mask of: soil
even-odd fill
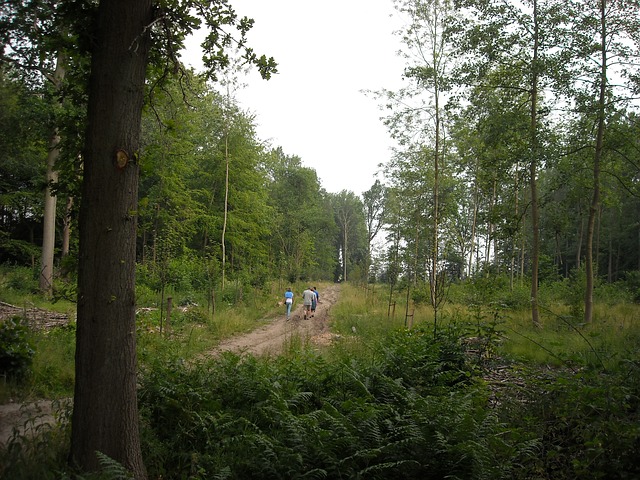
[[[336,303],[341,288],[337,284],[320,291],[320,301],[313,316],[305,320],[301,298],[295,299],[290,319],[286,319],[284,312],[285,306],[280,302],[283,313],[277,317],[263,320],[267,324],[248,333],[225,340],[209,353],[214,355],[227,351],[256,355],[277,354],[297,336],[303,343],[308,342],[315,345],[329,345],[336,336],[329,332],[328,325],[329,314],[332,306]]]
[[[320,301],[312,318],[304,318],[301,298],[294,303],[290,319],[286,319],[284,312],[285,306],[280,304],[283,313],[274,318],[259,320],[262,326],[250,332],[227,339],[207,354],[218,355],[223,352],[230,351],[242,354],[265,355],[277,355],[294,339],[320,346],[330,344],[336,336],[329,332],[328,321],[331,308],[337,301],[340,291],[340,285],[335,284],[320,291]],[[36,431],[44,425],[56,423],[53,401],[42,400],[30,404],[8,403],[0,406],[0,448],[8,442],[15,433],[19,436]],[[35,308],[26,309],[0,302],[0,321],[15,315],[25,316],[33,328],[44,329],[65,324],[70,320],[66,315]]]

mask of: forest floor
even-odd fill
[[[339,297],[340,285],[331,285],[320,293],[321,297],[314,316],[305,320],[304,317],[301,298],[294,303],[290,319],[286,320],[282,304],[282,314],[258,321],[262,326],[245,334],[235,336],[225,340],[204,355],[216,355],[226,351],[232,351],[241,354],[268,355],[277,355],[291,342],[298,339],[304,343],[308,342],[314,345],[329,345],[336,336],[329,332],[328,324],[330,311]],[[0,448],[14,436],[14,429],[20,437],[29,431],[33,432],[44,425],[55,422],[54,402],[47,400],[27,403],[11,402],[0,405]],[[34,308],[27,309],[0,302],[0,321],[18,315],[26,317],[33,328],[44,329],[68,323],[67,315]]]

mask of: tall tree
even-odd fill
[[[620,102],[628,102],[630,93],[638,90],[638,57],[640,53],[640,39],[638,39],[640,7],[637,2],[628,0],[598,0],[597,6],[590,2],[579,1],[573,4],[574,31],[576,43],[572,45],[579,54],[576,71],[576,80],[585,82],[578,87],[577,104],[582,111],[591,113],[594,120],[593,159],[593,180],[586,235],[586,250],[585,255],[586,283],[584,307],[584,322],[592,322],[593,310],[594,266],[594,239],[596,219],[600,204],[601,175],[607,118],[615,106],[619,108]],[[612,78],[620,78],[619,83]]]
[[[40,250],[33,244],[38,225],[33,213],[41,211],[43,198],[41,194],[44,175],[44,166],[42,160],[46,155],[46,124],[42,120],[42,114],[48,110],[42,95],[34,95],[28,84],[16,75],[15,71],[4,64],[0,68],[0,149],[3,153],[0,170],[0,261],[35,267],[35,260]]]
[[[367,229],[367,255],[365,269],[367,276],[367,280],[369,277],[369,269],[371,265],[372,255],[372,245],[374,240],[382,228],[384,223],[385,188],[379,180],[376,180],[369,190],[365,191],[362,196]]]
[[[280,275],[293,282],[301,278],[331,278],[336,261],[334,236],[337,228],[335,223],[332,205],[327,205],[326,197],[320,186],[316,172],[308,167],[303,167],[299,157],[286,155],[281,148],[276,148],[269,153],[266,160],[270,184],[269,189],[270,203],[276,213],[272,223],[272,255]]]
[[[532,324],[540,325],[538,304],[540,240],[540,230],[538,190],[537,182],[542,160],[540,131],[544,118],[539,114],[545,111],[542,93],[554,78],[563,78],[563,59],[564,53],[559,44],[565,23],[564,11],[555,1],[532,0],[516,3],[504,2],[500,0],[484,0],[480,2],[460,0],[459,5],[464,9],[457,26],[451,30],[462,34],[456,38],[458,54],[466,58],[463,69],[459,72],[460,80],[469,85],[481,84],[486,88],[496,88],[506,95],[517,95],[526,94],[529,118],[528,152],[527,158],[529,187],[529,206],[532,243],[530,252],[531,264],[531,304]],[[489,75],[496,69],[503,71],[519,72],[519,75],[510,75],[505,82],[497,82]]]
[[[6,47],[1,54],[2,61],[12,64],[35,89],[41,90],[50,102],[47,121],[49,130],[48,137],[48,150],[45,163],[46,169],[42,222],[43,228],[39,284],[41,291],[51,294],[53,288],[57,193],[60,188],[58,181],[59,161],[64,134],[63,107],[64,98],[71,89],[67,85],[66,74],[71,64],[75,64],[78,71],[75,76],[81,78],[80,83],[84,80],[80,66],[82,57],[86,57],[86,52],[82,47],[74,46],[74,43],[82,44],[78,29],[74,25],[74,17],[68,14],[69,5],[48,0],[38,0],[20,1],[10,0],[2,4],[2,13],[0,23],[0,34]],[[73,141],[67,141],[67,147],[72,150]],[[77,151],[69,154],[74,157]],[[68,178],[63,183],[68,184]]]
[[[80,250],[78,280],[76,367],[71,453],[72,461],[90,472],[99,468],[96,452],[101,452],[119,461],[139,479],[147,477],[142,459],[138,430],[135,307],[135,251],[140,122],[144,96],[144,84],[150,45],[150,27],[154,19],[153,0],[113,0],[101,2],[97,13],[96,42],[92,55],[87,134],[84,155],[84,174],[79,224],[80,234]]]
[[[340,229],[340,237],[338,241],[340,248],[340,257],[342,264],[342,280],[347,282],[348,278],[349,267],[356,262],[356,252],[363,239],[360,235],[361,229],[364,225],[364,220],[363,209],[361,201],[353,192],[344,190],[333,196],[333,202],[336,222]]]
[[[55,168],[60,152],[60,136],[59,127],[55,126],[50,137],[46,162],[46,186],[44,196],[43,227],[43,235],[41,265],[39,279],[40,290],[49,294],[52,294],[53,282],[54,253],[55,241],[57,196],[54,192],[58,179],[58,173]],[[54,71],[51,77],[54,91],[58,97],[62,89],[66,68],[66,55],[62,52],[58,52]]]
[[[445,158],[445,106],[452,83],[449,77],[452,67],[452,47],[447,38],[446,31],[448,19],[454,9],[453,0],[397,0],[394,5],[399,13],[407,18],[407,25],[401,33],[406,48],[404,53],[407,63],[404,76],[412,81],[412,86],[397,93],[404,107],[397,105],[396,120],[387,124],[397,129],[400,124],[412,126],[408,135],[413,137],[414,144],[423,154],[429,156],[431,179],[431,239],[424,244],[430,247],[430,257],[429,282],[431,302],[437,317],[437,300],[440,247],[440,230],[442,202],[441,195],[442,169]],[[418,98],[420,102],[419,106],[410,103]],[[412,105],[406,108],[407,103]]]
[[[244,45],[244,35],[253,23],[248,19],[237,19],[232,8],[224,1],[171,4],[177,11],[171,12],[156,7],[153,0],[101,0],[95,18],[89,94],[88,123],[84,155],[84,174],[80,215],[80,250],[78,280],[78,301],[76,353],[76,378],[72,424],[71,459],[83,469],[94,470],[98,467],[97,450],[122,463],[139,479],[147,478],[140,449],[136,392],[135,251],[141,113],[144,99],[146,72],[149,58],[175,60],[180,40],[201,22],[191,12],[195,8],[211,30],[204,42],[209,46],[205,59],[212,76],[220,65],[229,62],[224,48],[232,43],[232,36],[221,29],[226,24],[237,25],[242,36],[240,42]],[[247,60],[259,66],[263,76],[268,76],[275,63],[246,50]],[[158,50],[151,56],[152,32]]]

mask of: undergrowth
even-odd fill
[[[406,306],[399,295],[392,311],[387,292],[342,285],[341,302],[331,309],[334,346],[320,351],[299,338],[288,343],[282,356],[259,358],[228,353],[204,361],[199,354],[231,332],[252,329],[263,315],[282,313],[277,304],[283,288],[272,286],[253,305],[219,308],[213,317],[203,303],[173,312],[170,326],[161,333],[158,309],[138,315],[140,378],[139,400],[143,453],[151,479],[337,478],[398,479],[640,479],[640,362],[638,306],[626,301],[598,303],[592,324],[583,325],[574,303],[546,293],[541,304],[541,329],[532,326],[529,312],[523,306],[524,288],[517,289],[515,301],[507,302],[504,288],[485,282],[469,290],[451,289],[459,302],[445,304],[439,311],[438,329],[433,328],[433,310],[426,304]],[[0,456],[6,478],[77,479],[112,479],[128,475],[115,461],[103,457],[103,472],[82,476],[68,471],[65,454],[68,450],[68,414],[61,430],[40,429],[33,438],[18,438]],[[29,379],[41,386],[34,395],[62,394],[73,382],[63,366],[72,362],[73,328],[34,338],[36,354]],[[561,288],[566,292],[578,288],[569,282]]]
[[[298,355],[273,358],[241,357],[231,353],[191,369],[182,362],[168,359],[154,364],[144,373],[140,396],[140,406],[144,422],[143,434],[149,453],[146,464],[153,474],[167,479],[178,478],[426,478],[510,478],[514,459],[534,453],[536,443],[533,439],[512,442],[493,413],[484,408],[487,392],[473,377],[474,367],[466,362],[457,334],[452,329],[435,342],[428,331],[417,329],[413,331],[396,331],[389,340],[378,344],[379,356],[363,360],[356,357],[329,358],[307,349],[299,350]]]

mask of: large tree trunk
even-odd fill
[[[138,184],[138,153],[145,78],[149,44],[149,28],[153,17],[152,0],[102,0],[99,5],[91,70],[87,132],[84,156],[84,172],[79,223],[80,246],[78,288],[76,361],[76,377],[72,423],[71,460],[84,470],[93,471],[99,468],[96,450],[116,460],[132,471],[138,480],[147,477],[140,450],[136,384],[135,271],[136,219]]]

